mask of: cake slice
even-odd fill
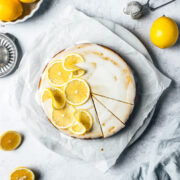
[[[106,138],[110,136],[111,136],[116,133],[120,130],[126,126],[109,111],[95,98],[93,96],[94,106],[95,104],[95,109],[96,109],[100,124],[101,124],[101,126],[104,138]]]
[[[97,95],[93,95],[97,100],[103,104],[106,108],[107,109],[115,115],[119,120],[125,124],[129,117],[134,107],[134,105],[130,104],[115,100],[105,97]]]

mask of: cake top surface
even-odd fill
[[[40,100],[44,111],[54,126],[64,133],[73,137],[82,138],[89,138],[108,137],[116,133],[124,127],[133,109],[136,91],[134,78],[131,70],[127,64],[117,53],[106,47],[95,44],[80,44],[64,50],[55,55],[46,67],[42,75],[39,88]]]

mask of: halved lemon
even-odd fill
[[[21,143],[22,139],[21,134],[15,131],[8,131],[4,133],[3,133],[0,138],[0,148],[5,151],[10,151],[16,149]]]
[[[75,111],[74,114],[75,119],[81,123],[86,129],[86,133],[88,130],[89,132],[92,127],[93,123],[93,118],[90,112],[86,110],[82,109],[79,109]]]
[[[68,127],[72,126],[73,123],[75,119],[74,118],[73,114],[75,110],[76,109],[72,106],[68,104],[66,104],[64,108],[59,110],[52,110],[51,119],[52,123],[58,128],[63,129],[70,128]]]
[[[73,78],[77,78],[83,76],[85,74],[85,70],[81,69],[74,71],[73,72]]]
[[[55,61],[55,62],[51,64],[48,68],[47,73],[47,77],[49,84],[55,87],[60,87],[62,86],[72,78],[72,72],[68,71],[65,71],[63,67],[63,62],[61,61]]]
[[[86,129],[84,125],[78,121],[75,121],[72,126],[72,127],[69,128],[70,131],[74,134],[78,135],[82,135],[86,133]]]
[[[19,167],[15,169],[10,173],[9,178],[9,180],[35,180],[35,176],[33,172],[29,168],[23,167]]]
[[[44,102],[49,99],[51,98],[52,100],[52,105],[53,109],[58,109],[56,110],[63,108],[65,105],[65,98],[62,90],[61,90],[57,88],[46,88],[42,94],[42,102]]]
[[[66,71],[75,71],[79,69],[81,69],[75,65],[78,63],[80,63],[85,61],[84,59],[80,54],[76,53],[71,53],[67,55],[64,57],[64,59],[63,66]]]
[[[66,85],[64,89],[64,94],[66,99],[68,103],[75,106],[84,104],[89,98],[90,94],[90,90],[89,86],[85,80],[84,79],[76,78],[71,80],[66,84]]]

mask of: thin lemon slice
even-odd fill
[[[77,105],[81,105],[85,103],[89,98],[90,94],[90,90],[89,86],[85,80],[79,78],[75,78],[75,79],[70,80],[66,85],[64,89],[64,94],[66,99],[69,104],[77,106]]]
[[[82,109],[79,109],[75,111],[74,114],[75,119],[81,123],[86,128],[86,132],[91,130],[93,123],[93,118],[90,112],[86,110]]]
[[[86,133],[86,129],[84,125],[78,121],[75,121],[75,122],[72,127],[69,128],[70,131],[74,134],[78,135],[82,135]]]
[[[73,114],[75,110],[76,109],[72,106],[68,104],[66,104],[64,108],[59,110],[54,110],[52,111],[51,120],[55,127],[62,129],[65,129],[71,126],[72,126],[73,123],[75,119],[74,118]]]
[[[61,61],[54,61],[56,62],[52,63],[51,64],[48,68],[47,73],[47,77],[49,84],[55,87],[60,87],[62,86],[72,78],[72,72],[68,71],[65,71],[63,67],[63,62]]]
[[[5,133],[1,135],[0,140],[0,148],[5,151],[10,151],[16,149],[21,143],[22,139],[21,134],[15,131],[9,131],[5,132]]]
[[[41,100],[43,103],[52,97],[51,96],[51,95],[49,91],[49,88],[48,88],[44,90],[41,95]]]
[[[19,167],[15,169],[10,173],[9,178],[9,180],[35,180],[35,176],[33,172],[31,172],[33,171],[25,167]]]
[[[73,72],[73,78],[77,78],[83,76],[85,74],[85,70],[81,69],[74,71]]]
[[[66,71],[75,71],[79,69],[81,69],[75,65],[78,63],[80,63],[85,61],[84,59],[80,54],[76,53],[73,53],[66,55],[64,58],[63,66]]]
[[[43,93],[42,96],[42,102],[44,102],[49,99],[51,98],[52,100],[52,105],[53,109],[58,109],[56,110],[63,108],[65,105],[65,98],[62,90],[61,90],[57,88],[49,89],[51,88],[46,88]]]

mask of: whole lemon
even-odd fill
[[[20,16],[22,15],[23,9],[22,5],[19,0],[0,0],[0,20],[5,21],[11,21],[15,20]]]
[[[178,38],[179,34],[178,27],[175,21],[169,17],[163,16],[154,21],[154,23],[152,25],[150,32],[150,36],[152,43],[158,47],[164,49],[162,48],[167,48],[173,46],[176,42]]]

